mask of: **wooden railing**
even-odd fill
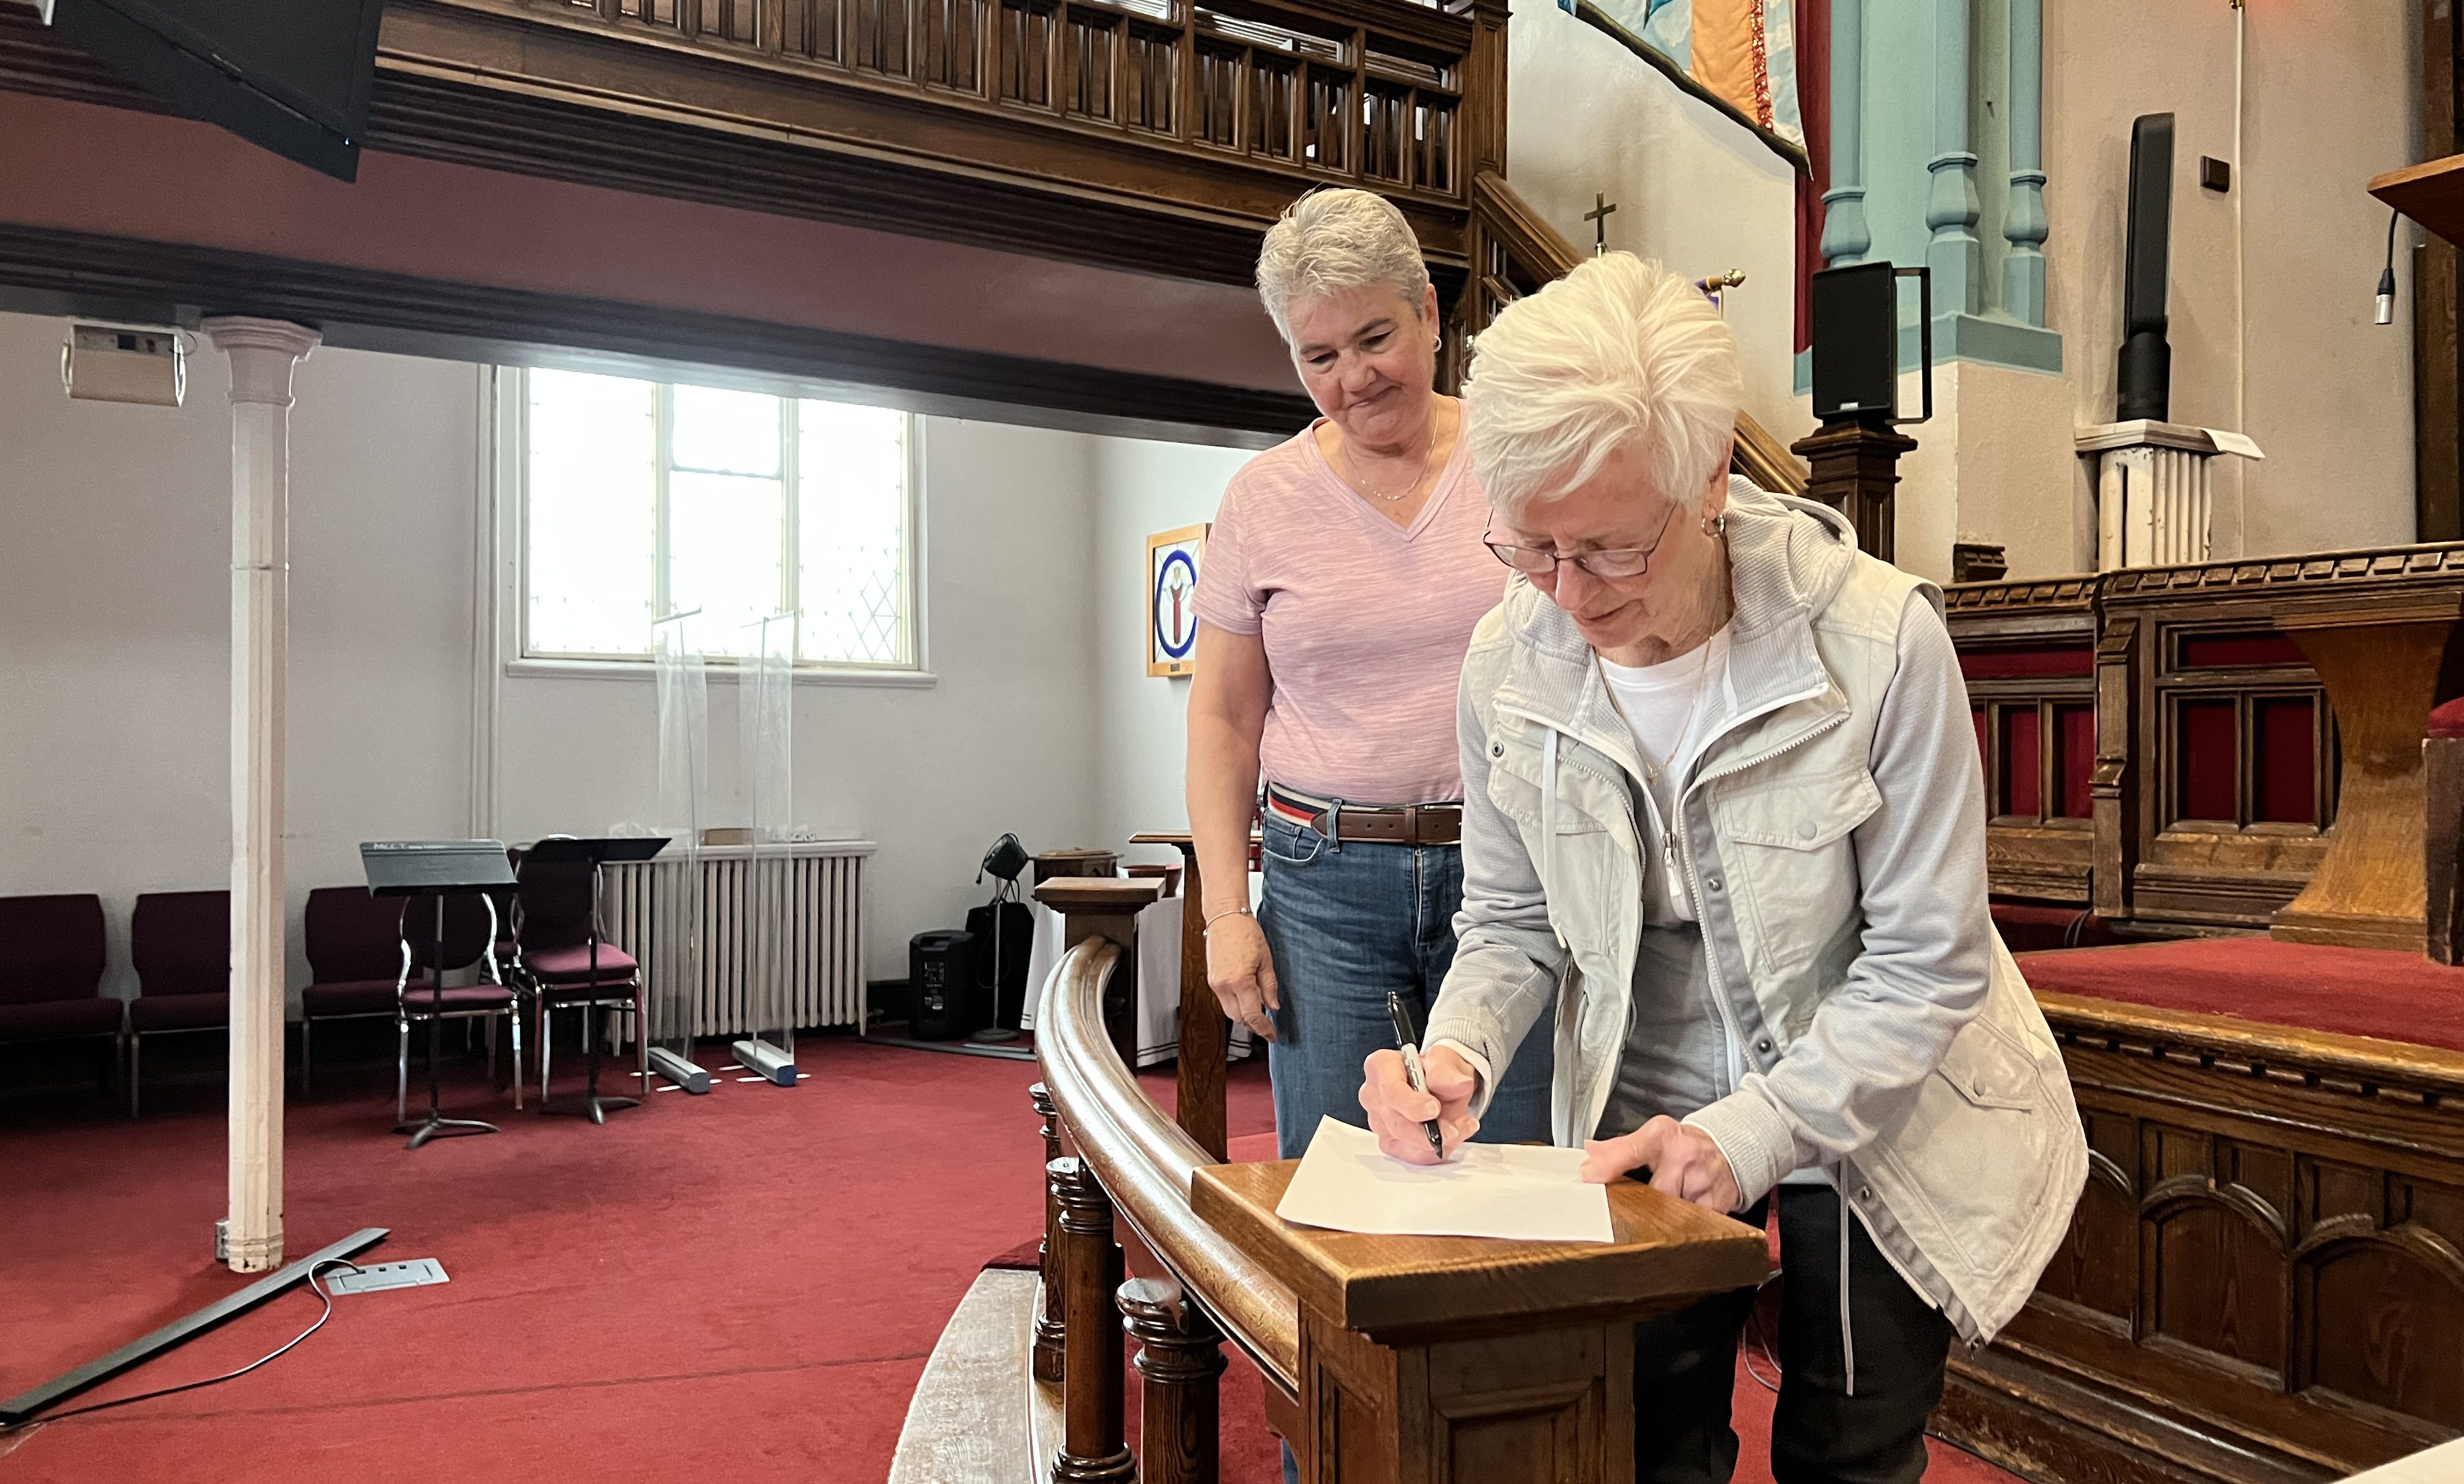
[[[1329,183],[1375,189],[1400,205],[1442,271],[1461,263],[1471,178],[1504,163],[1505,6],[1498,0],[1441,7],[1401,0],[400,0],[388,10],[384,67],[669,122],[708,138],[713,165],[735,154],[775,192],[763,210],[827,212],[827,204],[774,196],[788,180],[768,160],[779,144],[1022,184],[1053,195],[1048,208],[1014,205],[1019,230],[1064,229],[1074,211],[1084,230],[1133,236],[1089,211],[1101,204],[1160,214],[1145,242],[1113,241],[1114,255],[1168,251],[1174,230],[1199,234],[1203,263],[1157,261],[1168,273],[1245,279],[1257,233],[1300,191]],[[932,229],[928,190],[913,192],[919,218],[899,229]],[[1218,239],[1227,228],[1248,239],[1236,260]],[[1089,241],[1074,255],[1105,255],[1103,241]]]
[[[1599,1245],[1354,1236],[1288,1226],[1274,1215],[1289,1165],[1225,1166],[1145,1099],[1120,1050],[1135,915],[1159,890],[1153,881],[1047,881],[1037,899],[1066,914],[1070,945],[1045,989],[1037,1033],[1049,1192],[1035,1376],[1058,1391],[1058,1429],[1034,1465],[1039,1480],[1199,1484],[1216,1480],[1220,1344],[1231,1340],[1266,1379],[1268,1419],[1290,1443],[1310,1484],[1409,1484],[1446,1478],[1467,1445],[1485,1457],[1529,1457],[1529,1475],[1579,1483],[1631,1476],[1631,1321],[1763,1277],[1768,1255],[1761,1233],[1629,1182],[1609,1192],[1617,1240]],[[1142,1457],[1126,1449],[1123,1329],[1138,1340]],[[1210,995],[1184,1000],[1184,1045],[1228,1029]],[[1114,1219],[1123,1217],[1163,1273],[1127,1281]],[[1188,1100],[1208,1077],[1183,1066],[1181,1121],[1203,1118]],[[1219,1055],[1212,1118],[1222,1118]]]
[[[1466,246],[1471,274],[1460,298],[1446,372],[1450,380],[1460,376],[1468,340],[1485,327],[1507,305],[1567,274],[1584,256],[1530,207],[1499,173],[1483,173],[1473,181]],[[1808,486],[1804,467],[1749,413],[1739,412],[1730,468],[1766,491],[1804,496]]]

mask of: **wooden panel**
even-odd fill
[[[2067,1480],[2280,1482],[2341,1476],[2464,1431],[2464,1055],[2052,994],[2040,997],[2064,1049],[2092,1151],[2090,1181],[2063,1247],[2028,1306],[1989,1352],[1957,1360],[1937,1430],[2008,1466]]]

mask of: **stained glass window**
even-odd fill
[[[646,661],[653,617],[698,609],[694,644],[715,659],[752,652],[759,620],[777,613],[798,613],[796,655],[799,665],[898,669],[917,666],[909,415],[891,409],[563,371],[524,372],[524,654],[529,657]]]

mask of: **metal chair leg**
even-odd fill
[[[132,1034],[129,1038],[128,1060],[129,1085],[128,1090],[129,1117],[133,1120],[140,1116],[140,1100],[142,1034]]]
[[[542,997],[540,1003],[539,1025],[539,1101],[542,1113],[548,1111],[550,1104],[549,1091],[554,1003]]]
[[[493,1087],[495,1079],[497,1060],[497,1024],[495,1015],[492,1014],[484,1017],[484,1036],[487,1058],[487,1076]]]
[[[398,1038],[397,1068],[397,1126],[408,1124],[407,1099],[409,1017],[397,1015]]]
[[[515,1108],[519,1112],[523,1107],[523,1077],[522,1011],[518,1002],[509,1010],[508,1017],[511,1027],[512,1050],[512,1084]]]
[[[303,1013],[300,1025],[301,1072],[302,1076],[301,1095],[304,1101],[313,1094],[312,1019]]]

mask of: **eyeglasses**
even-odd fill
[[[1674,502],[1652,544],[1645,548],[1608,549],[1561,554],[1536,547],[1522,546],[1484,539],[1484,544],[1505,564],[1530,577],[1545,578],[1553,583],[1559,564],[1571,564],[1594,578],[1616,580],[1642,577],[1681,506]]]

